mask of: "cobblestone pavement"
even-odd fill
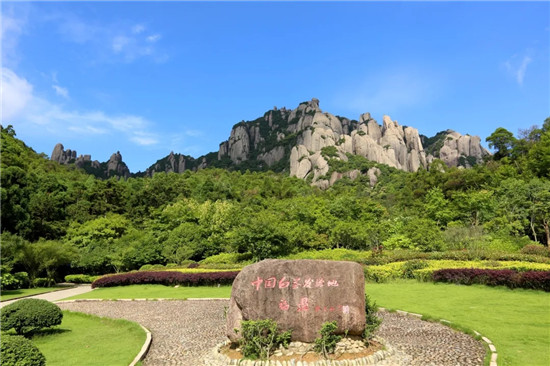
[[[438,323],[427,322],[413,317],[396,313],[380,312],[379,315],[384,319],[376,335],[384,339],[400,353],[400,365],[422,366],[483,365],[483,360],[485,356],[485,349],[481,342],[476,340],[470,336]]]
[[[138,322],[150,330],[152,334],[152,344],[143,364],[149,366],[179,365],[192,366],[204,364],[200,360],[214,347],[226,339],[224,313],[229,301],[225,300],[193,301],[173,300],[171,301],[105,301],[60,303],[60,308],[114,318],[122,318]],[[377,334],[395,348],[396,354],[378,365],[431,366],[483,365],[484,349],[481,343],[464,334],[437,323],[431,323],[396,313],[380,312],[384,320]]]

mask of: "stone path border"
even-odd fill
[[[483,336],[478,332],[474,330],[471,330],[474,334],[482,339],[487,345],[491,353],[490,366],[497,366],[497,358],[498,356],[496,348],[492,342],[492,341],[487,338]],[[400,310],[394,310],[396,312],[403,315],[417,318],[421,320],[424,315]],[[444,324],[442,325],[450,326],[451,322],[447,320],[443,319],[439,319],[439,323]],[[390,311],[390,309],[379,307],[378,310],[381,311]]]
[[[375,364],[392,355],[395,354],[395,350],[383,339],[376,337],[373,339],[383,345],[385,349],[378,351],[371,355],[349,360],[323,360],[306,362],[308,361],[274,361],[270,360],[266,361],[257,360],[231,359],[219,351],[221,347],[229,344],[229,341],[222,342],[212,349],[211,354],[212,359],[219,362],[224,365],[233,366],[270,366],[274,365],[281,366],[324,366],[328,365],[335,366],[358,366]]]
[[[134,366],[140,361],[144,359],[151,345],[152,340],[152,336],[150,331],[146,328],[140,324],[138,323],[142,329],[146,332],[146,339],[140,351],[136,356],[129,366]]]

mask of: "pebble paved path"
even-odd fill
[[[212,348],[226,339],[224,332],[225,325],[224,310],[228,305],[228,300],[188,301],[174,300],[172,301],[106,301],[59,303],[60,308],[114,318],[122,318],[138,322],[151,331],[153,342],[144,362],[145,366],[183,365],[194,366],[204,364],[201,360]],[[455,366],[483,365],[484,349],[481,343],[464,334],[437,323],[431,323],[396,313],[380,312],[384,320],[377,334],[383,338],[397,350],[396,354],[389,359],[383,361],[378,365],[407,366]]]

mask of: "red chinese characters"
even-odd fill
[[[308,311],[309,309],[309,299],[306,297],[302,298],[301,298],[300,302],[299,302],[297,311],[299,312]]]
[[[290,306],[286,300],[284,299],[282,299],[279,304],[279,309],[284,310],[282,311],[286,311],[288,310]]]
[[[306,288],[310,289],[315,288],[330,287],[338,287],[339,285],[338,281],[334,279],[326,280],[322,278],[313,279],[309,277],[304,279],[302,284],[301,278],[287,278],[286,276],[279,279],[279,280],[274,276],[264,279],[258,276],[256,280],[252,281],[251,284],[255,289],[257,291],[259,291],[263,283],[263,288],[268,289],[273,289],[277,288],[280,289],[289,288],[291,289]]]
[[[286,280],[286,277],[282,277],[284,278],[280,279],[278,287],[280,288],[280,289],[289,287],[290,283],[290,281]]]
[[[337,281],[338,280],[330,280],[328,281],[327,282],[327,287],[338,287],[339,285]]]
[[[265,280],[265,288],[275,288],[277,281],[278,280],[274,277],[271,277]]]

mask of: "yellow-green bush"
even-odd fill
[[[364,263],[367,259],[371,257],[371,251],[360,251],[341,248],[337,248],[335,249],[328,249],[313,251],[306,251],[295,254],[290,255],[285,258],[288,259],[307,259],[324,260],[347,261],[352,261]]]
[[[520,272],[531,271],[550,271],[550,264],[515,261],[465,261],[443,260],[426,260],[427,267],[418,269],[412,270],[412,277],[422,281],[429,281],[433,272],[440,269],[468,268],[491,269],[508,269]],[[410,268],[409,261],[401,261],[383,265],[365,266],[365,275],[368,280],[376,282],[385,282],[393,279],[410,277]]]

